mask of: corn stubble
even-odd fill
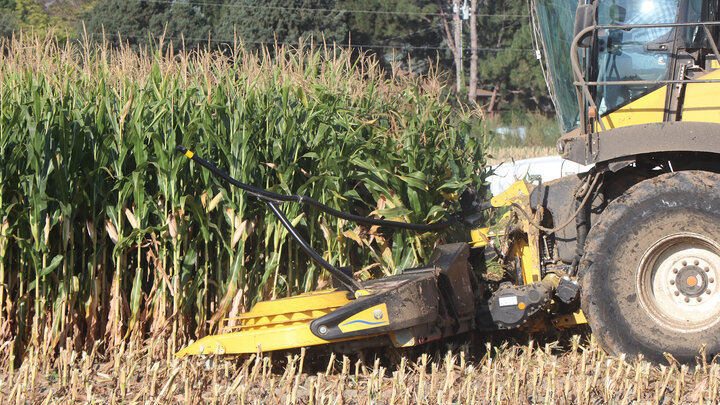
[[[618,403],[676,404],[683,403],[717,403],[720,399],[720,366],[699,358],[697,367],[689,368],[684,365],[655,366],[641,360],[630,362],[608,356],[592,341],[581,344],[579,337],[573,337],[561,351],[556,343],[517,345],[487,346],[484,355],[472,359],[467,345],[430,356],[426,354],[414,359],[403,357],[391,362],[374,359],[364,362],[357,357],[331,356],[322,359],[322,364],[304,351],[281,358],[284,366],[277,370],[278,358],[256,355],[240,358],[192,358],[180,360],[149,355],[157,341],[147,341],[144,347],[122,344],[112,355],[100,356],[96,350],[79,353],[61,349],[55,361],[48,361],[32,348],[21,367],[4,369],[0,378],[0,402],[10,404],[29,402],[47,404],[82,403],[197,403],[362,404],[412,404],[567,403],[577,404]]]

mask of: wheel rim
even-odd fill
[[[664,327],[683,332],[697,331],[706,329],[720,321],[720,248],[716,243],[702,235],[691,233],[678,233],[665,237],[654,244],[643,254],[639,267],[637,283],[641,305],[649,312],[653,319]]]

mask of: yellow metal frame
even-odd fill
[[[606,130],[635,125],[663,122],[666,104],[667,86],[663,86],[633,101],[613,112],[605,115],[601,118]],[[720,123],[720,100],[717,95],[720,94],[720,83],[687,83],[684,92],[682,114],[682,122],[701,122]],[[720,64],[713,60],[711,66],[712,70],[699,78],[703,80],[715,80],[720,79]],[[601,132],[601,126],[595,125],[596,132]]]
[[[540,238],[539,232],[523,215],[516,215],[512,220],[516,221],[513,227],[526,237],[519,236],[515,232],[512,242],[505,240],[505,232],[492,228],[479,228],[471,231],[471,246],[476,247],[488,246],[494,239],[501,250],[505,248],[506,260],[520,259],[522,278],[522,283],[526,284],[541,281],[539,244]],[[526,181],[520,180],[511,185],[506,191],[491,199],[491,206],[496,207],[507,207],[515,204],[528,213],[532,212],[529,201],[530,187]],[[567,327],[587,322],[581,310],[571,315],[562,315],[552,319],[552,323],[558,327]],[[540,321],[526,325],[525,330],[536,331],[545,329],[545,324]],[[513,211],[509,211],[500,219],[499,224],[510,219]],[[535,220],[539,220],[542,213],[537,211]]]
[[[560,328],[565,328],[581,324],[587,323],[587,319],[581,309],[571,314],[560,316],[553,319],[552,320],[553,325]]]
[[[306,294],[275,300],[259,302],[248,312],[237,317],[226,319],[225,321],[239,320],[239,326],[226,326],[231,332],[205,337],[177,352],[176,356],[181,357],[192,354],[230,354],[253,353],[260,351],[279,350],[330,343],[330,341],[315,336],[310,329],[310,322],[352,301],[346,291],[331,290]],[[352,338],[331,341],[352,340]],[[231,331],[239,327],[240,331]]]
[[[528,204],[523,204],[523,201],[529,199],[530,189],[528,183],[522,179],[514,183],[502,193],[492,198],[490,202],[492,207],[498,208],[511,206],[514,203],[522,205],[530,205]],[[480,247],[488,245],[491,239],[504,235],[504,231],[494,231],[494,227],[488,227],[471,230],[471,240],[470,244],[474,247]],[[501,223],[510,218],[510,213],[506,212],[498,223]]]
[[[480,228],[471,230],[471,240],[470,245],[474,247],[480,247],[489,245],[491,241],[503,236],[504,236],[504,230],[498,230],[498,227],[488,227],[484,228]],[[509,211],[503,215],[503,217],[497,223],[502,223],[509,220],[510,215]]]
[[[387,307],[385,303],[380,304],[364,310],[354,315],[353,315],[339,323],[338,326],[341,332],[346,333],[375,328],[388,325],[390,324]]]
[[[508,256],[509,258],[513,258],[517,257],[520,258],[521,269],[523,280],[523,284],[529,284],[533,282],[540,281],[540,275],[539,262],[536,258],[537,250],[529,245],[527,241],[521,238],[517,238],[514,242]]]
[[[367,338],[381,334],[374,334],[335,340],[327,340],[317,337],[310,329],[311,322],[351,302],[354,298],[348,291],[331,290],[304,294],[276,300],[259,302],[248,312],[237,317],[225,319],[226,323],[238,323],[224,326],[225,333],[205,337],[177,352],[176,356],[216,354],[236,354],[280,350]],[[539,250],[539,232],[522,216],[513,216],[516,222],[515,229],[520,228],[528,238],[517,237],[510,246],[505,240],[506,257],[511,258],[520,257],[523,283],[528,284],[540,280]],[[345,333],[388,325],[390,321],[387,306],[383,303],[350,316],[338,324],[340,330]],[[529,212],[529,185],[524,181],[518,181],[490,201],[494,207],[506,207],[516,204]],[[485,246],[492,240],[504,237],[504,231],[493,231],[491,227],[471,231],[472,246]],[[411,346],[417,343],[411,329],[389,333],[394,346]],[[554,323],[561,326],[585,322],[582,313],[558,318]],[[370,291],[358,290],[355,297],[370,295]],[[503,216],[500,223],[511,220],[511,211]]]
[[[509,206],[513,203],[518,203],[525,199],[529,198],[530,190],[528,183],[522,179],[514,183],[506,190],[500,194],[492,198],[490,202],[493,207],[505,207]]]

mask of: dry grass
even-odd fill
[[[63,404],[68,403],[246,403],[360,404],[455,403],[471,404],[502,403],[715,403],[719,400],[720,364],[709,364],[700,358],[696,368],[676,365],[658,366],[642,361],[626,362],[622,359],[607,356],[592,339],[584,345],[575,335],[561,347],[557,342],[538,346],[534,344],[491,347],[489,343],[474,357],[468,345],[434,357],[424,354],[415,359],[399,358],[395,361],[372,359],[365,362],[343,356],[317,359],[304,351],[284,358],[257,356],[241,359],[196,357],[178,360],[168,353],[160,358],[147,354],[153,352],[152,343],[140,349],[123,346],[111,356],[104,358],[97,354],[62,351],[55,361],[46,361],[33,350],[19,369],[5,368],[0,378],[0,403],[10,404],[23,403]]]
[[[528,146],[506,147],[500,147],[491,145],[488,151],[487,165],[492,166],[506,162],[510,162],[514,160],[519,160],[537,157],[556,155],[558,154],[556,148],[548,146]]]

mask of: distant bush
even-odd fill
[[[482,121],[481,125],[485,128],[492,138],[491,142],[493,146],[498,148],[507,147],[555,147],[557,141],[561,134],[556,118],[554,116],[550,117],[537,113],[516,113],[512,112],[492,120]]]

